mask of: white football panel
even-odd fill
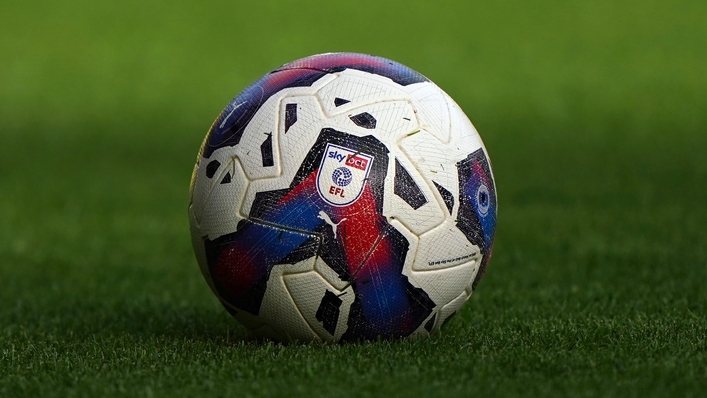
[[[473,290],[473,283],[476,278],[479,271],[478,268],[474,275],[474,277],[470,280],[465,289],[465,291],[468,297],[472,296]],[[477,269],[483,262],[483,255],[478,259],[477,264],[478,264]]]
[[[193,221],[200,225],[205,208],[208,203],[212,189],[217,186],[225,175],[224,171],[233,160],[233,147],[228,148],[222,148],[214,152],[209,159],[199,157],[194,170],[190,189],[191,191],[191,204],[193,208]],[[210,179],[207,175],[209,168],[214,173]],[[218,168],[214,169],[214,165],[218,165]]]
[[[374,135],[379,140],[389,146],[393,145],[398,139],[415,131],[419,128],[414,111],[410,103],[406,101],[385,101],[372,104],[360,106],[346,113],[333,117],[325,122],[329,126],[337,130],[360,136]],[[363,113],[367,113],[374,117],[376,121],[375,128],[371,129],[358,126],[351,117]]]
[[[446,99],[446,96],[440,88],[429,82],[408,85],[404,88],[409,92],[411,102],[416,112],[421,129],[429,131],[438,139],[444,143],[449,143],[450,139],[450,115]]]
[[[211,180],[212,186],[202,205],[203,213],[199,221],[198,228],[201,233],[201,237],[206,236],[212,240],[218,237],[235,231],[238,223],[244,218],[239,212],[239,208],[245,196],[248,182],[237,158],[231,158],[227,163],[220,166],[219,170]],[[225,182],[228,175],[230,175],[230,182]]]
[[[342,292],[346,287],[350,285],[350,282],[346,281],[340,279],[338,274],[328,265],[324,261],[321,257],[317,257],[315,261],[314,269],[321,277],[336,289]]]
[[[365,72],[352,69],[347,69],[338,73],[338,77],[327,84],[317,92],[317,96],[320,100],[325,113],[328,115],[335,115],[349,112],[354,108],[364,105],[384,101],[399,99],[403,100],[407,98],[407,94],[400,85],[385,77]],[[338,106],[334,103],[336,98],[339,98],[350,102]]]
[[[285,96],[313,96],[320,90],[338,77],[334,74],[328,74],[323,76],[318,80],[314,82],[311,86],[307,86],[293,87],[283,89],[280,93],[284,93]]]
[[[445,94],[444,97],[448,105],[450,116],[450,124],[452,141],[449,145],[457,151],[467,154],[471,153],[483,147],[483,143],[480,136],[467,116],[459,106],[452,98]]]
[[[314,96],[304,96],[300,97],[285,97],[280,104],[281,123],[278,127],[277,137],[279,150],[279,161],[281,169],[281,173],[278,177],[257,180],[252,182],[248,188],[241,209],[242,214],[249,214],[255,195],[259,192],[283,189],[288,188],[295,176],[307,154],[316,141],[322,129],[321,121],[324,117],[318,102]],[[297,104],[297,120],[285,133],[284,116],[288,104]]]
[[[309,326],[322,340],[329,341],[335,341],[339,340],[346,330],[349,314],[350,307],[355,298],[353,290],[350,286],[343,290],[337,289],[328,283],[316,272],[305,272],[307,273],[287,274],[283,276],[285,284],[291,296],[293,301],[298,308],[303,318],[307,321]],[[339,308],[339,313],[333,335],[328,332],[324,327],[322,322],[316,319],[316,314],[326,291],[334,293],[342,302]]]
[[[320,104],[314,96],[303,96],[301,97],[287,97],[282,100],[280,107],[280,111],[282,122],[279,127],[279,132],[278,139],[281,150],[281,160],[283,168],[283,176],[290,182],[299,168],[300,164],[316,141],[322,129],[322,122],[325,118],[321,110]],[[297,120],[285,133],[284,115],[288,104],[297,104]]]
[[[261,146],[265,142],[269,135],[276,135],[279,120],[278,115],[278,108],[280,100],[284,93],[269,98],[252,118],[244,131],[239,144],[233,147],[233,152],[240,160],[243,166],[245,173],[249,180],[253,180],[277,176],[280,174],[279,153],[276,136],[271,138],[273,144],[272,146],[274,165],[266,167],[263,166],[263,159],[261,151]]]
[[[456,226],[453,219],[449,218],[444,224],[425,233],[419,237],[418,249],[412,269],[416,271],[427,271],[437,269],[447,268],[474,261],[478,263],[481,259],[481,253],[479,247],[471,243],[468,239]]]
[[[404,156],[391,150],[388,167],[388,173],[385,181],[383,213],[387,218],[397,220],[409,230],[418,236],[440,224],[444,221],[447,216],[447,210],[441,208],[439,203],[432,192],[430,187],[420,175],[413,164]],[[396,158],[409,174],[427,200],[428,201],[417,209],[413,209],[404,199],[395,194],[394,184],[396,169]]]
[[[422,272],[414,271],[410,273],[409,278],[412,284],[421,288],[425,291],[437,306],[444,306],[461,294],[466,295],[465,289],[470,282],[475,276],[478,270],[479,263],[474,260],[449,268],[431,270]]]
[[[293,340],[310,341],[316,339],[318,336],[309,326],[308,322],[303,318],[292,298],[284,280],[283,272],[288,272],[293,268],[301,270],[313,270],[314,257],[293,265],[277,265],[272,268],[268,281],[265,294],[260,309],[259,317],[263,323],[269,325],[280,334],[287,337],[287,340]]]
[[[282,168],[279,159],[279,141],[277,135],[278,129],[282,130],[284,125],[284,107],[282,113],[280,109],[283,99],[289,97],[298,97],[311,98],[316,102],[315,92],[336,77],[331,75],[326,75],[309,86],[286,88],[267,99],[248,123],[238,144],[234,146],[219,149],[222,150],[230,148],[229,153],[240,158],[245,172],[250,180],[275,177],[281,174]],[[261,151],[261,146],[267,138],[268,134],[272,134],[272,144],[274,165],[264,167]]]
[[[453,136],[453,143],[454,147],[466,153],[471,153],[482,147],[490,166],[491,176],[493,177],[493,170],[490,157],[479,134],[467,116],[456,102],[452,98],[445,94],[445,97],[448,103],[450,111],[450,119]],[[491,179],[494,184],[494,191],[497,193],[495,177]]]
[[[445,144],[441,142],[429,132],[425,130],[421,130],[416,134],[405,137],[399,142],[398,146],[408,159],[414,164],[416,169],[423,177],[426,184],[433,188],[434,198],[444,209],[445,213],[450,214],[439,190],[434,183],[438,184],[450,193],[454,199],[454,205],[450,216],[455,217],[458,206],[459,187],[458,174],[456,163],[467,157],[470,152],[466,152],[452,145]]]
[[[452,300],[446,305],[441,308],[438,312],[438,314],[433,331],[438,331],[447,319],[448,319],[453,315],[465,304],[469,297],[466,292],[462,292],[461,294]]]

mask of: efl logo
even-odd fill
[[[365,186],[374,157],[355,150],[328,143],[318,171],[317,182],[317,189],[320,196],[326,203],[335,206],[347,206],[355,202],[360,196]]]

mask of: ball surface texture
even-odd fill
[[[436,85],[410,68],[384,58],[352,53],[331,53],[304,58],[275,69],[245,89],[221,113],[211,127],[201,147],[191,180],[189,214],[193,247],[204,278],[227,310],[254,335],[283,341],[298,340],[350,341],[428,335],[437,331],[467,301],[485,269],[491,254],[496,222],[496,192],[490,161],[479,135],[458,105]]]

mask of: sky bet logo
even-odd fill
[[[336,150],[328,152],[328,157],[334,159],[340,163],[346,160],[345,165],[351,167],[361,170],[367,170],[367,168],[369,161],[366,157],[361,156],[359,153],[347,154],[341,153]]]
[[[328,204],[339,207],[351,205],[359,198],[365,186],[372,162],[374,158],[367,154],[333,144],[327,144],[317,176],[317,189],[320,196]]]

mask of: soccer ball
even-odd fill
[[[289,63],[265,75],[234,98],[213,123],[201,147],[191,179],[189,214],[192,242],[203,277],[228,311],[254,335],[284,341],[345,341],[429,335],[439,330],[469,298],[490,259],[496,223],[496,191],[488,156],[479,135],[458,105],[436,85],[410,68],[384,58],[352,53],[337,53],[312,56]]]

